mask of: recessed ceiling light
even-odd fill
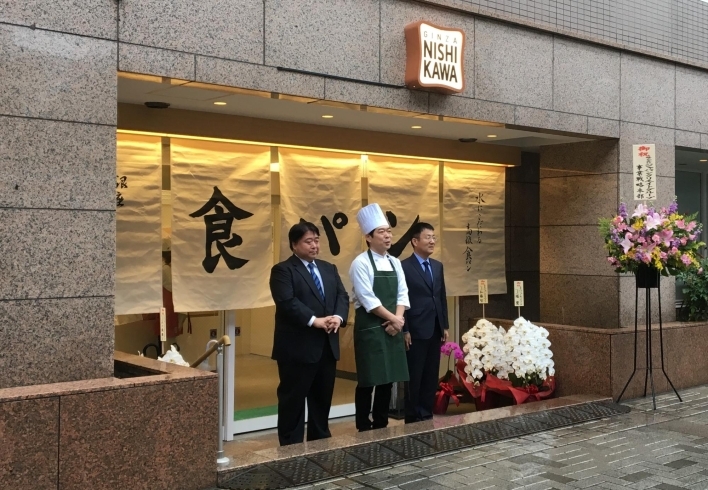
[[[494,134],[490,134],[486,136],[489,138],[495,138],[498,136]]]
[[[708,159],[700,159],[702,160],[698,160],[701,162],[708,162]]]
[[[227,103],[222,101],[218,101],[214,102],[214,105],[220,106],[224,106],[228,104]]]
[[[333,115],[322,115],[321,117],[326,119],[330,119],[334,117]]]
[[[413,129],[420,129],[423,127],[419,125],[415,125],[410,127]]]

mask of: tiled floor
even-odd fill
[[[685,402],[681,403],[672,395],[663,395],[657,398],[658,410],[652,411],[651,398],[627,402],[634,410],[629,414],[550,431],[417,460],[302,488],[312,489],[367,488],[381,489],[396,488],[409,490],[462,488],[469,489],[545,489],[572,490],[588,488],[599,489],[652,489],[664,490],[687,489],[708,490],[708,386],[681,392]]]

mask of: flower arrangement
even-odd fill
[[[507,379],[509,367],[506,354],[506,348],[504,340],[505,329],[496,326],[487,320],[481,318],[467,333],[462,336],[462,340],[465,344],[463,349],[466,354],[464,358],[465,364],[466,381],[477,386],[484,380],[486,373],[490,373],[502,379]]]
[[[617,215],[611,219],[605,218],[600,219],[600,231],[603,237],[608,254],[607,260],[614,267],[616,272],[636,272],[642,265],[654,268],[664,276],[675,275],[682,271],[698,267],[698,249],[706,244],[698,241],[702,226],[695,221],[696,215],[685,216],[678,214],[678,206],[675,199],[667,208],[656,209],[639,203],[630,216],[625,203],[620,204]]]
[[[458,362],[464,358],[464,353],[457,343],[453,342],[445,342],[440,349],[441,354],[448,357],[448,369],[445,375],[439,381],[438,389],[436,391],[436,395],[433,409],[433,413],[439,415],[446,413],[451,397],[458,406],[460,402],[454,388],[459,385],[450,366],[450,363],[453,356]]]
[[[509,329],[504,337],[507,354],[512,371],[508,377],[514,387],[526,387],[534,385],[540,389],[549,376],[555,376],[554,364],[548,338],[549,332],[544,328],[536,325],[520,316]]]

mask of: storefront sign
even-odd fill
[[[634,198],[635,201],[651,201],[655,200],[657,196],[656,181],[656,169],[655,144],[642,144],[640,145],[633,145],[633,164]]]
[[[405,84],[412,89],[422,88],[447,94],[463,92],[465,86],[463,65],[465,38],[464,31],[439,27],[425,21],[420,21],[405,26],[406,50],[406,65]]]

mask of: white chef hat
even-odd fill
[[[373,203],[364,207],[358,212],[356,217],[361,230],[364,235],[368,234],[380,227],[388,227],[389,224],[383,212],[377,203]]]

